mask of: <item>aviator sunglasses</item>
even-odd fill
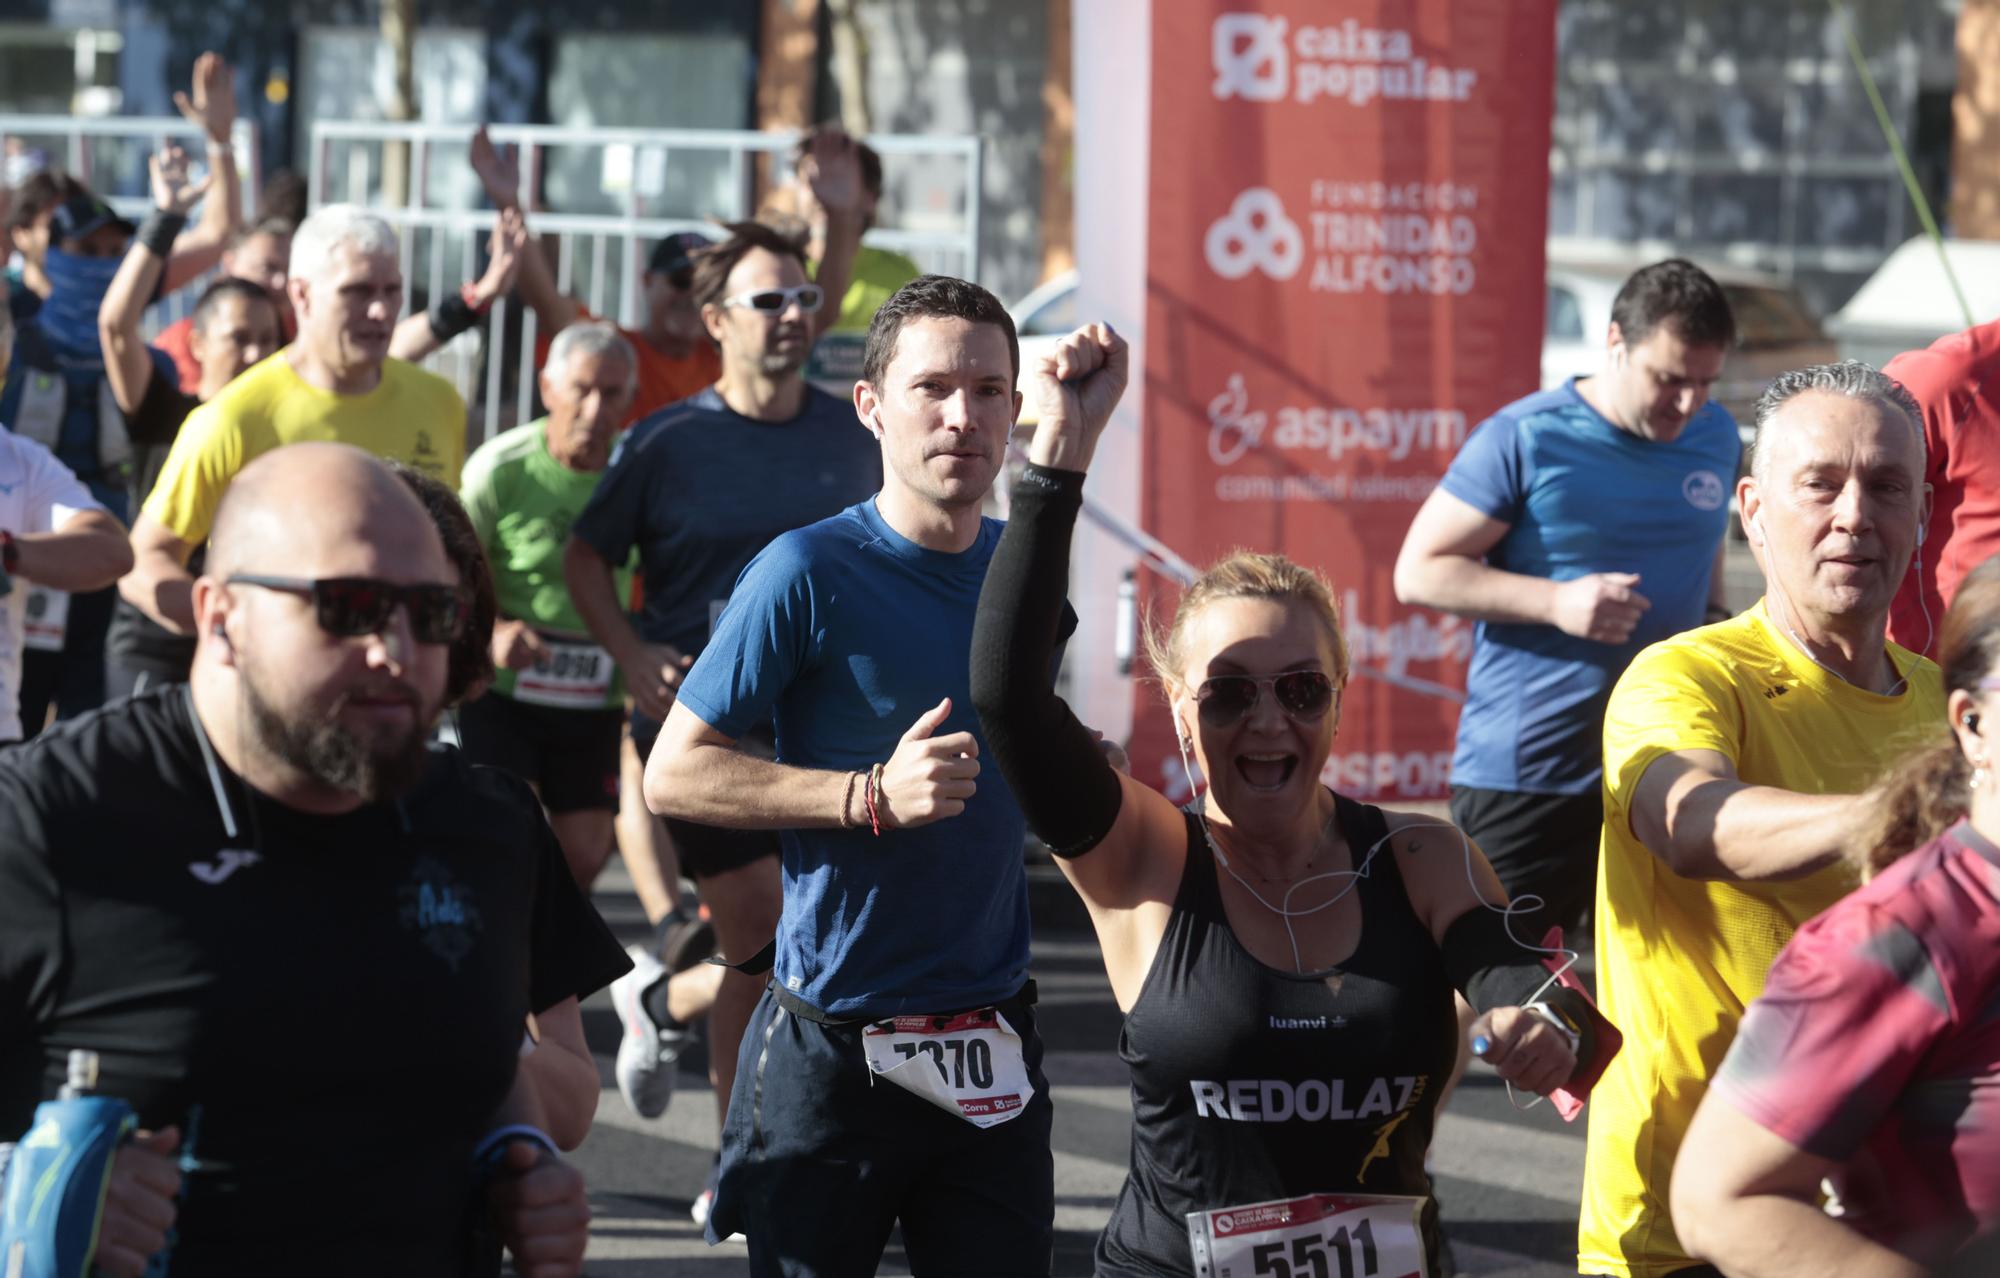
[[[312,598],[319,627],[332,635],[351,638],[383,632],[398,604],[406,608],[415,639],[426,644],[448,644],[455,638],[465,619],[465,603],[457,588],[439,584],[399,585],[371,578],[334,578],[310,579],[235,573],[226,579],[227,584],[253,586]]]
[[[822,305],[824,294],[820,286],[812,283],[797,286],[749,291],[726,297],[721,304],[725,307],[741,307],[768,314],[782,314],[796,299],[802,311],[808,314],[816,313]]]
[[[1326,714],[1335,699],[1334,683],[1325,673],[1315,670],[1297,670],[1269,676],[1220,675],[1204,680],[1195,693],[1199,716],[1205,726],[1214,730],[1228,729],[1239,723],[1252,711],[1264,687],[1269,686],[1281,710],[1293,720],[1304,723],[1316,722]]]

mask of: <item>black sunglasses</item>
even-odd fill
[[[456,587],[438,584],[399,585],[370,578],[338,578],[310,579],[235,573],[226,579],[227,584],[254,586],[312,598],[318,623],[329,635],[355,637],[383,632],[398,604],[406,608],[416,640],[429,644],[452,643],[465,621],[466,606]]]
[[[1254,708],[1264,686],[1270,686],[1280,708],[1295,721],[1308,723],[1320,720],[1334,703],[1335,689],[1330,677],[1318,670],[1298,670],[1270,676],[1220,675],[1204,680],[1195,693],[1199,716],[1205,726],[1218,730],[1230,728],[1243,720]]]

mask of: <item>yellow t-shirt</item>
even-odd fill
[[[1786,883],[1699,882],[1676,875],[1629,832],[1630,799],[1649,764],[1679,750],[1713,750],[1730,758],[1741,780],[1807,794],[1860,792],[1905,751],[1935,736],[1945,718],[1944,696],[1938,666],[1891,643],[1887,652],[1908,687],[1891,697],[1851,686],[1812,662],[1773,625],[1762,602],[1734,619],[1681,634],[1644,650],[1620,678],[1608,703],[1604,729],[1604,814],[1595,921],[1600,1008],[1625,1036],[1623,1048],[1592,1092],[1579,1242],[1581,1273],[1656,1278],[1692,1264],[1674,1235],[1667,1200],[1673,1164],[1688,1126],[1751,1001],[1761,993],[1769,967],[1797,927],[1850,891],[1854,879],[1839,864]]]
[[[377,388],[363,395],[340,395],[301,380],[282,350],[243,373],[215,397],[186,418],[143,510],[183,541],[197,545],[207,540],[222,493],[238,471],[259,455],[286,444],[312,441],[345,443],[418,469],[457,490],[465,449],[467,409],[451,383],[416,366],[393,359],[385,360]]]

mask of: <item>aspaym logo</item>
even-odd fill
[[[1288,218],[1278,194],[1266,187],[1251,187],[1237,195],[1228,212],[1209,227],[1203,244],[1209,266],[1223,279],[1240,280],[1256,268],[1272,279],[1288,280],[1298,272],[1304,257],[1304,239],[1297,225]]]
[[[1231,466],[1261,442],[1267,416],[1261,411],[1249,412],[1247,391],[1242,373],[1230,374],[1225,390],[1211,400],[1208,409],[1210,424],[1208,449],[1212,462],[1219,467]]]
[[[1215,74],[1213,93],[1218,100],[1236,97],[1252,101],[1280,101],[1288,94],[1287,20],[1256,13],[1219,14],[1212,29],[1212,57]]]

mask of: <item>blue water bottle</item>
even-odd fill
[[[16,1145],[0,1188],[0,1278],[88,1278],[96,1251],[101,1214],[116,1151],[138,1126],[132,1106],[116,1098],[90,1095],[97,1082],[98,1060],[95,1052],[78,1050],[70,1052],[67,1081],[56,1100],[39,1105],[29,1130]]]

